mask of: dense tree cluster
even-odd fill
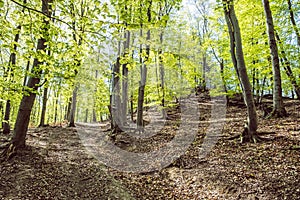
[[[256,134],[258,126],[256,106],[260,104],[263,96],[271,93],[273,97],[273,110],[265,117],[283,117],[287,115],[282,99],[282,95],[300,99],[300,78],[299,55],[300,49],[299,12],[300,8],[299,0],[272,1],[242,0],[193,1],[167,0],[115,0],[107,1],[69,0],[65,1],[47,0],[0,0],[0,117],[3,133],[8,134],[13,128],[13,138],[4,154],[8,155],[15,149],[24,147],[27,128],[31,126],[66,123],[70,126],[75,126],[75,121],[91,122],[111,120],[112,131],[118,131],[134,121],[141,132],[144,126],[143,113],[146,107],[158,106],[166,118],[165,109],[173,105],[176,99],[189,94],[194,89],[201,91],[209,90],[210,95],[226,94],[227,97],[242,93],[248,112],[248,120],[243,135],[244,141],[256,141],[260,139]],[[215,80],[216,74],[220,76],[222,80]]]

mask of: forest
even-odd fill
[[[146,0],[0,0],[0,199],[292,199],[300,199],[300,0]]]

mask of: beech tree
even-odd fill
[[[45,58],[36,57],[34,60],[31,72],[32,74],[29,78],[27,83],[27,87],[32,90],[28,91],[29,95],[23,95],[20,105],[16,121],[15,123],[13,137],[11,142],[7,148],[2,155],[6,160],[12,155],[13,155],[16,150],[25,147],[25,139],[28,128],[30,117],[31,112],[36,96],[36,92],[38,88],[40,83],[40,78],[43,71],[39,68],[43,63]],[[37,52],[41,52],[44,56],[46,54],[46,50],[47,46],[46,42],[49,37],[49,24],[50,24],[49,20],[46,16],[51,16],[52,8],[51,9],[52,0],[42,0],[42,12],[45,16],[43,16],[43,26],[41,29],[41,36],[37,42]]]
[[[144,125],[143,122],[143,109],[144,101],[145,89],[147,73],[147,64],[149,63],[150,57],[150,45],[151,33],[150,28],[148,31],[147,29],[147,34],[146,41],[147,39],[146,50],[146,55],[144,60],[140,59],[141,63],[140,71],[141,69],[141,76],[139,88],[138,98],[137,117],[137,127],[140,128]],[[149,26],[152,20],[152,13],[151,15],[152,9],[152,0],[148,0],[150,1],[146,2],[147,8],[147,20]],[[140,25],[141,27],[141,36],[143,36],[143,34],[142,30],[144,27],[142,21]],[[140,48],[140,52],[141,54],[143,53],[142,46],[142,44]],[[141,10],[143,5],[141,3]],[[140,16],[141,18],[142,20],[142,16]]]
[[[257,131],[258,126],[257,115],[253,97],[251,85],[248,76],[245,64],[243,51],[242,44],[241,35],[238,20],[235,13],[233,0],[227,1],[228,0],[223,0],[223,7],[226,21],[228,28],[228,30],[230,37],[231,54],[233,62],[236,62],[236,71],[242,86],[243,94],[245,103],[247,107],[247,123],[243,132],[242,137],[242,142],[247,142],[251,141],[255,142],[258,140]]]
[[[269,3],[269,0],[263,0],[264,9],[266,18],[266,21],[269,39],[269,43],[272,59],[273,79],[274,80],[273,85],[273,109],[269,116],[282,117],[283,117],[287,115],[286,110],[285,110],[282,98],[282,93],[281,78],[280,65],[279,60],[278,49],[275,36],[275,32],[274,27],[272,14]]]

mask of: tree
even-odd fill
[[[268,31],[269,43],[271,53],[272,61],[273,79],[274,83],[273,84],[273,109],[271,113],[270,112],[270,116],[279,117],[283,117],[287,115],[286,110],[285,110],[282,98],[282,93],[281,78],[280,65],[279,60],[278,49],[275,36],[275,32],[274,27],[272,14],[269,3],[269,0],[263,0],[264,9],[266,18],[267,30]]]
[[[17,45],[19,41],[21,28],[22,28],[21,24],[16,27],[16,32],[13,43],[13,49],[9,59],[8,68],[6,73],[4,74],[11,74],[10,76],[12,80],[10,81],[13,85],[14,81],[14,70],[16,63],[16,61]],[[4,122],[2,123],[3,129],[3,134],[9,134],[10,132],[10,124],[11,106],[11,101],[9,98],[6,102],[5,112],[4,117]],[[24,8],[22,8],[22,13],[24,13]],[[26,2],[26,0],[24,0],[24,5]]]
[[[296,23],[295,16],[292,6],[291,0],[287,0],[289,12],[290,14],[290,20],[292,24],[293,28],[297,38],[297,43],[300,48],[300,32],[298,28]]]
[[[242,142],[248,142],[250,141],[255,142],[258,140],[257,131],[258,126],[256,110],[252,93],[252,88],[248,76],[245,64],[243,51],[242,44],[241,35],[238,20],[235,13],[233,0],[227,1],[228,0],[223,0],[223,8],[230,38],[231,48],[231,53],[232,59],[236,64],[236,71],[242,86],[243,94],[245,103],[247,107],[247,123],[243,132],[242,137]]]
[[[141,68],[141,76],[139,88],[138,99],[137,118],[137,127],[140,128],[144,126],[143,121],[143,107],[144,101],[145,89],[147,74],[147,65],[150,60],[150,42],[151,34],[150,30],[147,30],[147,35],[146,39],[148,43],[146,45],[146,55],[144,60],[143,62],[141,58],[140,60]],[[152,5],[152,0],[149,0],[149,3],[147,0],[148,5],[147,12],[147,22],[150,24],[152,20],[152,14],[151,16],[152,9],[151,11]],[[141,21],[141,36],[143,35],[142,32],[143,24]],[[140,48],[140,52],[142,55],[142,44]],[[143,6],[141,5],[140,5],[141,7]],[[141,16],[140,16],[141,18],[143,17]]]
[[[31,72],[32,74],[29,78],[27,84],[27,88],[32,89],[28,91],[29,95],[23,95],[19,108],[17,118],[15,123],[13,136],[11,142],[5,151],[3,152],[2,157],[5,159],[9,159],[10,156],[13,155],[16,150],[25,147],[25,138],[27,133],[31,112],[35,99],[37,90],[39,86],[40,82],[40,78],[42,74],[40,67],[44,61],[45,58],[36,57],[34,60]],[[43,55],[45,55],[47,46],[46,42],[49,37],[49,27],[50,21],[45,17],[46,16],[51,16],[51,10],[52,0],[42,0],[42,13],[45,15],[43,18],[43,25],[41,29],[41,35],[37,42],[37,52],[43,52]]]
[[[291,64],[284,49],[283,48],[282,42],[277,32],[275,32],[275,35],[280,47],[281,47],[281,58],[280,60],[289,79],[291,83],[292,84],[298,99],[300,100],[300,87],[297,82],[296,79],[295,75],[293,73],[291,66]]]
[[[81,1],[79,10],[77,11],[74,4],[70,5],[71,9],[72,22],[73,32],[73,39],[80,51],[80,48],[82,44],[82,34],[84,34],[85,26],[84,22],[78,25],[77,25],[75,19],[76,12],[79,12],[81,18],[84,18],[87,13],[88,8],[86,3],[85,1]],[[75,79],[74,88],[72,94],[71,102],[70,115],[68,116],[69,122],[68,126],[71,127],[75,127],[75,115],[77,104],[77,95],[79,88],[79,84],[78,84]],[[74,54],[74,77],[76,77],[78,73],[78,71],[82,64],[82,60],[78,57],[77,53],[79,54],[82,52],[78,52]],[[78,38],[76,33],[77,27],[78,26],[79,26],[79,30],[81,34]]]

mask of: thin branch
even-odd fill
[[[53,19],[63,23],[64,24],[65,24],[71,28],[72,28],[72,24],[71,26],[69,23],[62,20],[58,18],[47,14],[42,12],[42,11],[37,10],[33,8],[31,8],[18,2],[14,0],[11,0],[11,1],[20,6],[29,10],[36,12],[45,16],[51,19]]]
[[[75,34],[79,36],[79,37],[83,39],[84,43],[85,41],[88,45],[92,46],[94,45],[92,45],[86,40],[82,38],[82,36],[78,33],[77,32],[75,28],[74,28],[72,24],[70,24],[67,22],[54,16],[49,15],[33,8],[27,6],[14,0],[11,0],[11,1],[20,6],[29,10],[29,11],[33,11],[43,15],[53,20],[55,20],[60,22],[66,25],[72,30],[73,30]],[[107,37],[101,34],[93,31],[86,31],[86,30],[83,32],[88,32],[94,34],[104,37]]]

